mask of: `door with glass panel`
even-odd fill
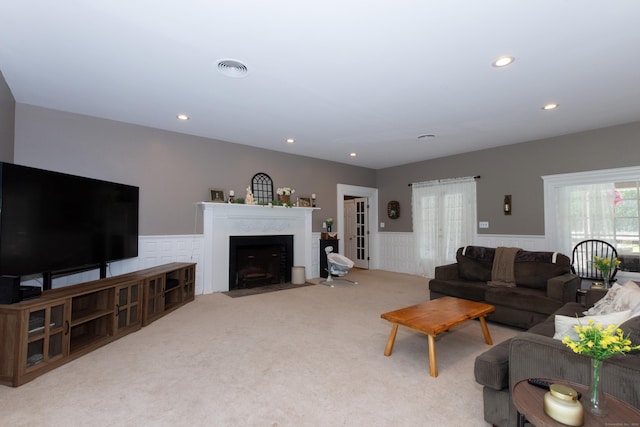
[[[368,213],[368,198],[354,198],[344,201],[344,210],[345,250],[344,255],[353,261],[355,267],[369,269],[369,236]]]

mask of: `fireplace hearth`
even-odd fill
[[[258,235],[254,236],[229,236],[229,290],[253,288],[275,284],[287,283],[291,281],[291,268],[293,264],[293,235]]]

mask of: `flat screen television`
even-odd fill
[[[0,276],[26,276],[42,274],[50,279],[51,275],[100,267],[102,278],[106,263],[138,256],[139,187],[132,186],[7,163],[0,163]],[[51,286],[45,283],[44,290]]]

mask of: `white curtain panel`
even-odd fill
[[[472,244],[475,236],[476,210],[476,185],[474,177],[445,180],[431,181],[412,184],[412,200],[413,228],[417,269],[418,273],[423,276],[433,278],[435,266],[456,262],[455,255],[457,249],[462,246]]]
[[[590,184],[573,185],[558,187],[556,203],[557,215],[557,235],[559,250],[563,253],[571,255],[574,245],[583,240],[592,239],[611,241],[614,237],[615,199],[615,188],[613,183],[596,183]]]

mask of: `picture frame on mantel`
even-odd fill
[[[225,201],[225,194],[224,190],[223,190],[211,188],[209,190],[210,196],[210,200],[211,202],[224,203]]]
[[[310,197],[299,197],[298,200],[298,207],[312,207],[312,202]]]

